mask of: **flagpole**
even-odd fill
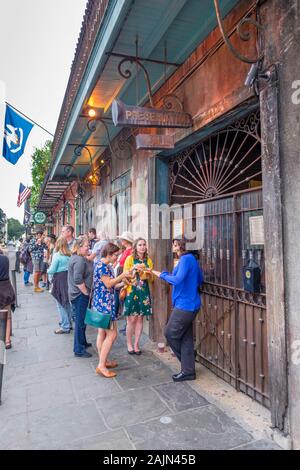
[[[53,137],[54,137],[54,135],[46,129],[40,125],[35,121],[29,117],[12,105],[10,103],[6,102],[5,102],[6,104],[15,110],[26,118],[39,127],[47,133]]]

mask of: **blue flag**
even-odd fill
[[[8,161],[14,165],[18,162],[19,158],[23,155],[27,140],[33,126],[33,124],[16,112],[8,105],[6,105],[5,124],[4,132],[3,149],[3,157]]]

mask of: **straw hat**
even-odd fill
[[[121,235],[117,237],[118,239],[125,240],[131,243],[134,243],[134,238],[132,233],[128,231],[124,231]]]

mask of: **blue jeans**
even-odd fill
[[[31,273],[27,271],[24,270],[24,275],[23,280],[24,278],[24,284],[26,284],[30,281],[29,280]]]
[[[63,307],[60,303],[56,301],[57,308],[60,316],[60,326],[62,330],[69,331],[72,325],[72,309],[71,304],[69,304],[65,307]]]
[[[76,299],[72,301],[72,303],[75,309],[76,315],[75,323],[74,342],[74,353],[80,355],[84,354],[86,352],[86,348],[87,342],[85,332],[86,330],[86,326],[84,322],[85,317],[87,308],[89,303],[89,296],[83,295],[85,294],[80,294]]]

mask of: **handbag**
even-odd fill
[[[120,301],[124,301],[126,297],[127,293],[127,289],[128,288],[124,287],[120,290],[119,297]]]
[[[111,315],[109,314],[99,312],[99,311],[92,308],[88,307],[86,311],[86,313],[84,323],[91,326],[95,328],[108,329],[110,329],[111,323]],[[90,296],[90,300],[91,302],[92,291],[91,292]]]
[[[108,329],[110,329],[111,321],[111,316],[110,314],[102,313],[98,311],[91,308],[87,308],[84,323],[91,326],[95,328]]]

